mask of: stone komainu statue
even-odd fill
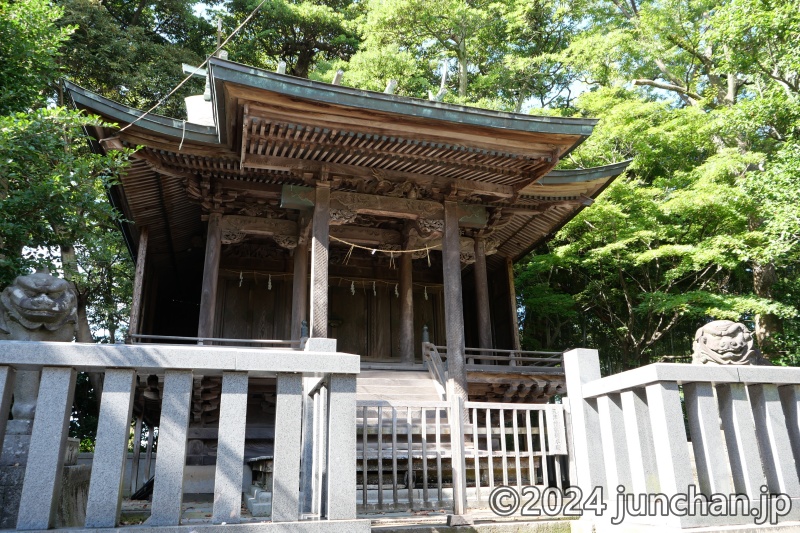
[[[693,364],[719,364],[728,365],[765,364],[758,349],[754,347],[754,341],[752,335],[744,325],[727,320],[717,320],[709,323],[697,330],[693,346]]]
[[[71,284],[64,280],[52,276],[46,271],[38,271],[33,274],[17,277],[14,282],[0,293],[0,340],[29,341],[53,341],[70,342],[75,338],[77,321],[77,294]],[[33,420],[39,387],[39,371],[19,371],[15,381],[12,414],[15,420]]]
[[[75,337],[77,320],[77,295],[71,284],[64,280],[51,276],[47,271],[37,271],[36,273],[19,277],[0,294],[0,340],[49,341],[71,342]]]

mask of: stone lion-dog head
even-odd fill
[[[697,330],[693,346],[693,363],[698,364],[717,363],[715,364],[732,365],[758,364],[761,355],[758,349],[754,347],[754,342],[751,332],[742,324],[727,320],[718,320],[707,324]]]

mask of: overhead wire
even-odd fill
[[[166,95],[150,108],[131,122],[119,130],[119,133],[123,132],[130,127],[150,114],[159,107],[170,97],[181,88],[184,84],[204,67],[209,61],[214,56],[254,17],[267,0],[262,0],[256,7],[232,33],[221,43],[215,49],[193,72],[189,74]]]

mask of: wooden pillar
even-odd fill
[[[452,400],[457,396],[467,401],[467,381],[464,357],[465,351],[462,287],[461,281],[460,238],[458,223],[459,216],[457,203],[453,201],[444,201],[445,216],[444,233],[442,244],[444,291],[448,378],[447,385],[448,400]]]
[[[211,213],[209,216],[203,276],[198,333],[198,337],[212,337],[213,333],[219,266],[221,250],[221,231],[220,226],[222,213]]]
[[[309,265],[308,250],[308,240],[301,235],[298,240],[298,244],[294,251],[293,279],[292,300],[291,327],[291,340],[299,340],[301,336],[301,325],[302,321],[307,319],[308,297],[308,269]]]
[[[316,196],[312,226],[311,259],[311,289],[310,302],[311,308],[310,337],[327,337],[328,315],[328,263],[330,187],[328,183],[317,183]]]
[[[414,335],[413,296],[412,259],[412,254],[403,252],[400,256],[399,283],[400,305],[400,332],[399,332],[401,360],[403,364],[413,364],[415,348]]]
[[[141,313],[143,301],[143,289],[144,283],[143,279],[145,274],[148,237],[149,233],[148,228],[145,226],[140,229],[139,241],[133,291],[133,295],[129,325],[129,335],[134,335],[140,333],[140,329]]]
[[[511,330],[513,344],[515,350],[521,350],[519,331],[517,307],[513,268],[513,263],[511,258],[506,258],[506,262],[508,277],[510,313],[512,332]]]
[[[491,317],[486,263],[485,244],[485,240],[481,237],[475,237],[474,244],[475,261],[474,266],[475,286],[479,344],[479,348],[492,349]]]

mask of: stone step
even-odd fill
[[[408,401],[441,401],[442,397],[436,383],[427,371],[398,371],[376,370],[364,370],[357,377],[357,400],[378,400],[399,402]]]

